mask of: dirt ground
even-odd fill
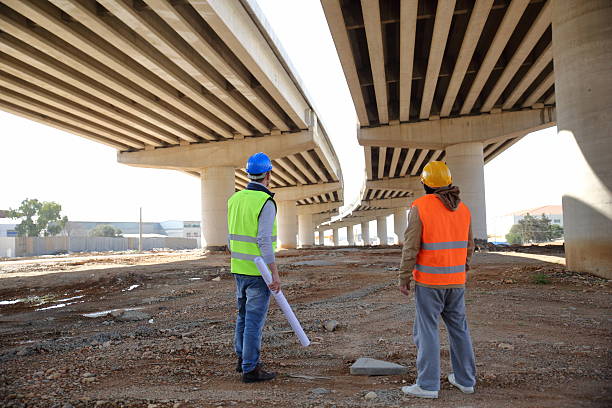
[[[381,249],[346,248],[281,251],[278,256],[284,292],[313,343],[303,349],[273,301],[264,333],[262,356],[267,368],[279,372],[278,378],[269,383],[243,384],[234,369],[233,332],[235,313],[234,286],[226,254],[185,251],[166,253],[49,257],[0,263],[0,407],[253,407],[257,406],[302,407],[412,406],[417,407],[612,407],[612,314],[610,281],[566,271],[562,257],[512,253],[477,253],[470,273],[466,298],[468,317],[477,359],[478,381],[474,395],[466,395],[452,388],[445,378],[450,369],[448,342],[442,326],[442,387],[438,400],[422,400],[404,396],[399,387],[414,382],[416,352],[411,336],[414,307],[413,298],[402,297],[395,285],[400,250],[392,247]],[[409,374],[399,376],[361,377],[349,375],[349,366],[362,355],[407,365]],[[322,325],[328,320],[338,320],[339,327],[330,333]],[[97,318],[84,314],[120,309]],[[371,390],[377,394],[371,401],[364,397]]]

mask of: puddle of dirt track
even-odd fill
[[[269,368],[281,374],[269,384],[242,384],[234,370],[235,361],[232,349],[235,307],[233,280],[227,269],[228,256],[214,253],[204,256],[200,252],[146,256],[116,264],[97,259],[89,265],[49,265],[50,273],[41,272],[39,263],[21,264],[19,274],[3,274],[0,262],[0,302],[39,296],[54,296],[44,306],[21,302],[0,305],[0,405],[53,407],[69,403],[75,407],[101,406],[156,407],[245,406],[295,406],[350,407],[367,406],[506,407],[612,406],[610,386],[612,331],[611,287],[606,280],[565,271],[564,265],[513,255],[479,254],[475,258],[466,293],[468,316],[477,358],[477,393],[469,396],[453,390],[443,378],[439,401],[415,401],[401,394],[400,387],[414,381],[416,351],[411,341],[414,302],[399,295],[395,283],[400,252],[398,248],[370,249],[349,248],[340,250],[326,249],[281,252],[278,257],[283,290],[313,344],[306,349],[300,346],[278,307],[272,303],[264,334],[262,357]],[[347,367],[361,355],[407,365],[407,375],[383,377],[351,377]],[[148,313],[153,321],[121,322],[110,315],[89,319],[82,314],[134,308]],[[441,330],[442,378],[450,370],[448,342],[443,326]],[[340,322],[337,330],[329,333],[322,326],[327,319]],[[534,275],[547,275],[550,284],[535,284]],[[43,311],[36,308],[73,302],[77,303]],[[369,391],[377,392],[377,398],[366,403],[364,396]],[[288,375],[323,377],[312,381]],[[329,393],[312,392],[324,387]],[[35,276],[25,277],[30,267]]]

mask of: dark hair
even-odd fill
[[[423,184],[426,194],[431,194],[435,193],[438,189],[451,186],[451,184],[450,184],[447,186],[440,187],[434,188],[430,187],[423,183]]]

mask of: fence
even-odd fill
[[[70,252],[98,252],[115,251],[138,250],[138,238],[85,237],[55,236],[57,237],[0,237],[0,257],[17,257],[47,255]],[[142,250],[150,250],[156,248],[183,249],[194,249],[198,247],[197,239],[174,237],[149,237],[142,240]]]

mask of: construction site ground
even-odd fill
[[[302,348],[277,305],[272,301],[264,333],[262,358],[267,369],[279,372],[278,378],[268,383],[244,384],[234,368],[233,333],[236,309],[233,278],[229,270],[229,255],[196,251],[72,255],[0,262],[0,407],[264,407],[359,407],[363,406],[466,407],[612,407],[612,288],[608,280],[567,271],[562,256],[511,252],[479,252],[475,256],[466,291],[467,313],[477,361],[476,393],[468,396],[451,387],[445,377],[450,370],[448,339],[441,323],[442,382],[438,400],[423,400],[404,396],[400,387],[414,383],[416,351],[411,335],[415,311],[413,297],[402,296],[397,288],[400,247],[376,248],[329,248],[278,252],[283,290],[313,344]],[[406,375],[369,377],[349,375],[349,366],[359,357],[372,357],[408,366]],[[323,324],[330,319],[339,323],[335,331],[327,331]],[[371,391],[377,395],[372,400],[365,397]],[[99,312],[96,318],[84,315]],[[121,309],[136,309],[131,314]]]

